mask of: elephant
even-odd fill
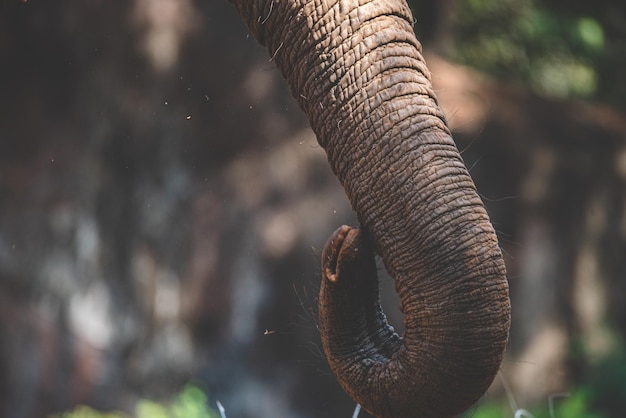
[[[373,416],[401,418],[414,417],[434,418],[451,417],[467,409],[485,393],[499,370],[508,339],[511,313],[506,268],[493,226],[454,141],[436,97],[420,45],[413,30],[414,19],[405,0],[231,0],[257,42],[265,46],[305,115],[358,217],[359,227],[342,226],[331,235],[322,252],[322,280],[319,297],[319,328],[324,352],[332,371],[342,388]],[[379,302],[376,254],[395,281],[406,329],[400,337],[388,323]]]

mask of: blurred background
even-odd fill
[[[121,3],[101,0],[0,0],[0,416],[19,418],[44,417],[84,404],[101,411],[119,410],[132,415],[139,400],[165,401],[191,382],[202,388],[212,406],[219,399],[230,417],[349,417],[355,407],[333,378],[324,359],[316,326],[316,295],[319,285],[319,253],[328,235],[342,223],[356,224],[355,216],[304,118],[265,51],[249,35],[232,6],[225,0],[135,0]],[[626,112],[626,3],[620,1],[508,0],[411,1],[439,100],[498,232],[508,268],[514,317],[506,360],[491,390],[467,416],[506,417],[519,407],[545,417],[552,399],[559,417],[626,417]],[[397,326],[402,323],[390,278],[380,280],[388,316]]]

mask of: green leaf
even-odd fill
[[[603,49],[605,39],[603,30],[600,24],[592,18],[585,17],[579,19],[576,26],[578,35],[582,43],[589,49],[593,51],[599,51]]]
[[[168,413],[166,409],[161,405],[155,402],[146,400],[143,400],[137,403],[136,410],[136,418],[171,418]]]

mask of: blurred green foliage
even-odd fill
[[[137,403],[134,418],[219,418],[219,414],[207,407],[207,395],[203,390],[193,385],[187,385],[173,400],[168,406],[148,400],[142,400]],[[130,418],[127,414],[120,412],[100,412],[86,406],[78,406],[74,410],[51,416],[50,418]]]
[[[626,47],[626,3],[607,0],[597,0],[593,2],[554,0],[460,0],[443,2],[436,21],[450,20],[448,33],[439,35],[448,37],[446,51],[454,59],[464,64],[474,67],[499,79],[522,84],[543,96],[559,98],[579,98],[603,101],[626,108]],[[424,0],[412,0],[411,4],[418,16],[429,8]]]
[[[500,78],[522,81],[539,94],[557,97],[592,97],[598,94],[600,73],[599,62],[606,54],[606,43],[604,29],[596,18],[585,15],[565,14],[546,9],[538,2],[531,0],[504,1],[500,0],[465,0],[460,2],[455,18],[457,32],[454,51],[455,58]]]
[[[87,406],[79,405],[72,411],[54,415],[49,418],[128,418],[128,416],[121,412],[101,412]]]
[[[622,417],[626,416],[626,354],[623,349],[618,349],[609,355],[595,362],[585,374],[586,378],[567,395],[556,395],[549,399],[544,404],[535,406],[519,416],[527,418],[601,418]],[[503,400],[483,405],[476,409],[468,411],[465,415],[466,418],[502,418],[515,416],[508,403]]]
[[[554,418],[560,417],[585,418],[608,418],[608,415],[596,411],[593,405],[593,397],[589,387],[585,386],[572,393],[556,406],[554,410]],[[547,414],[544,410],[544,412],[537,417],[539,418],[551,416],[549,409]]]

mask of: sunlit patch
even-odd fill
[[[144,30],[141,40],[141,48],[150,60],[154,68],[161,73],[173,68],[179,56],[181,46],[185,38],[195,29],[199,26],[198,14],[194,12],[194,6],[190,0],[136,0],[134,16],[135,20]]]

